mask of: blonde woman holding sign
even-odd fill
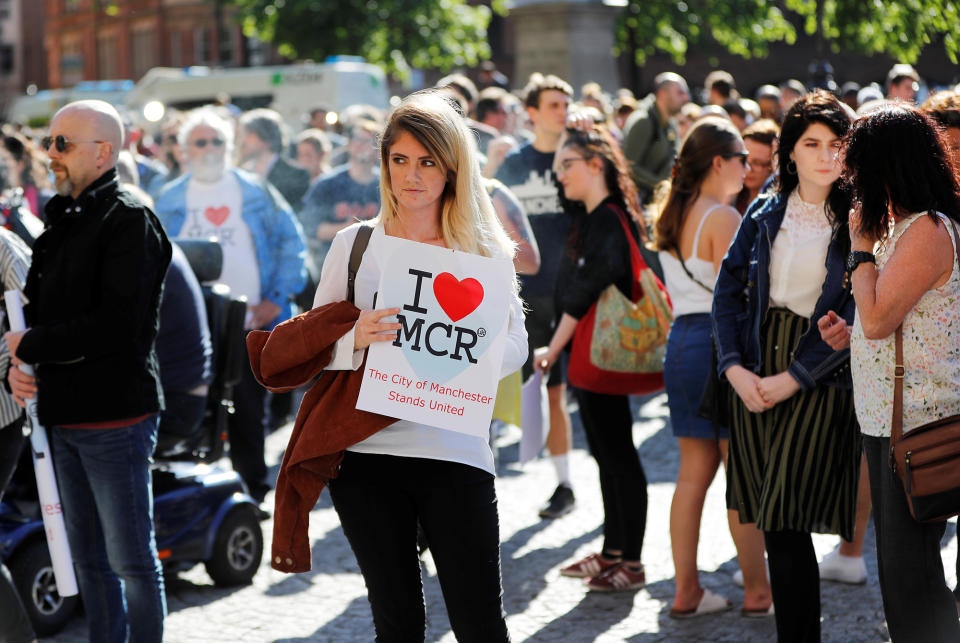
[[[424,604],[416,542],[419,520],[435,561],[452,628],[458,641],[509,641],[501,600],[498,518],[493,455],[485,438],[400,420],[347,450],[338,476],[329,484],[333,502],[367,585],[378,640],[424,640]],[[397,340],[400,324],[386,320],[400,308],[375,309],[375,294],[385,267],[382,263],[387,236],[490,257],[512,259],[515,247],[499,223],[489,197],[482,184],[476,150],[464,120],[440,94],[425,92],[410,95],[391,113],[381,139],[381,209],[356,274],[354,302],[362,310],[355,327],[340,339],[328,369],[357,369],[373,342]],[[314,307],[347,299],[349,257],[361,223],[338,233],[325,260]],[[515,289],[511,301],[501,377],[521,368],[528,350],[521,303]]]

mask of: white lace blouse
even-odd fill
[[[799,195],[796,189],[789,196],[785,215],[779,231],[773,243],[770,270],[770,307],[786,308],[799,315],[808,318],[812,316],[827,273],[826,256],[832,233],[831,225],[827,217],[824,203],[806,203]]]

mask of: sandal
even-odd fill
[[[774,604],[772,602],[769,607],[765,609],[753,609],[741,608],[741,616],[748,618],[761,618],[775,616]]]
[[[726,611],[732,608],[731,600],[714,593],[709,590],[704,588],[702,596],[698,604],[695,608],[684,610],[670,609],[669,614],[672,618],[681,619],[686,619]]]

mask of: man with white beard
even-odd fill
[[[234,137],[232,125],[213,110],[205,107],[189,115],[179,131],[179,144],[184,151],[186,173],[166,187],[156,200],[156,211],[170,238],[218,239],[223,249],[223,269],[219,281],[229,286],[233,297],[246,297],[248,308],[246,328],[251,329],[271,329],[294,314],[293,298],[306,284],[306,246],[300,225],[285,201],[273,187],[260,177],[229,165]],[[229,425],[230,455],[235,470],[241,475],[254,499],[261,503],[269,488],[263,453],[265,390],[255,380],[250,369],[243,369],[244,376],[236,392],[235,403],[236,413],[231,416]]]

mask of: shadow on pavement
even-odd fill
[[[343,641],[373,641],[375,636],[370,609],[366,596],[362,596],[355,599],[338,615],[312,634],[306,637],[275,639],[272,643],[300,643],[322,641],[338,642]],[[363,622],[369,622],[369,631],[365,633],[357,632],[357,624]]]
[[[602,532],[602,527],[598,526],[592,530],[569,540],[561,546],[531,550],[519,558],[513,558],[512,553],[520,549],[529,538],[532,527],[521,531],[502,545],[502,560],[504,595],[504,605],[508,614],[522,613],[546,586],[548,573],[555,567],[567,562],[573,562],[573,558],[578,549],[585,543],[596,539]],[[511,573],[515,568],[524,580],[519,583],[512,580]],[[553,582],[577,582],[577,580],[560,577]],[[540,574],[531,575],[528,570],[541,570]],[[514,543],[517,536],[522,537]]]
[[[314,541],[311,548],[312,560],[311,571],[288,575],[278,582],[270,586],[264,593],[269,596],[284,596],[307,590],[310,586],[312,578],[317,575],[352,573],[359,573],[359,567],[341,528],[337,527],[329,531],[321,538]],[[330,553],[336,551],[336,556]]]
[[[563,640],[572,632],[577,632],[578,637],[589,632],[593,639],[607,631],[629,616],[634,606],[634,593],[605,593],[587,592],[579,603],[568,612],[555,618],[538,631],[529,636],[527,640],[534,641],[542,640],[546,641]]]

